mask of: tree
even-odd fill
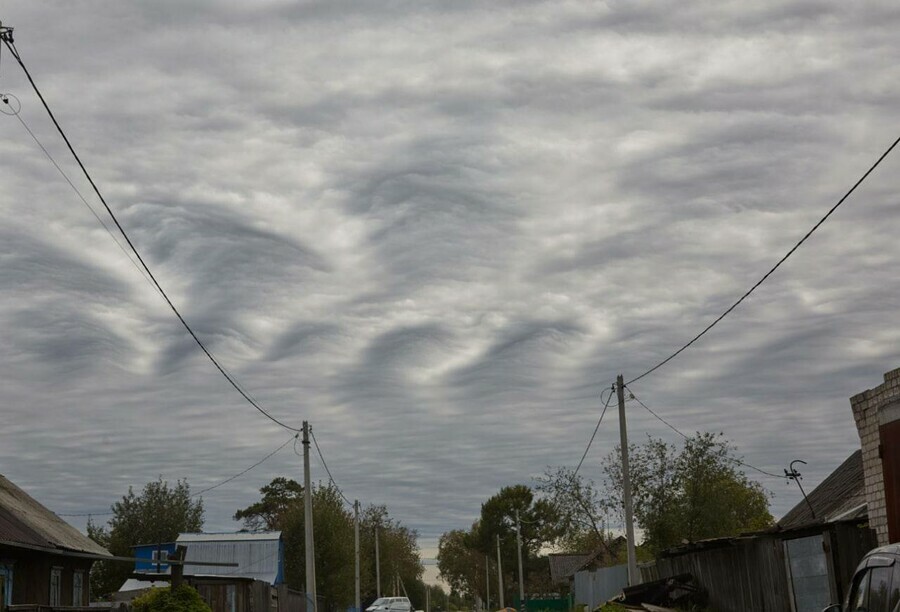
[[[646,547],[654,553],[686,541],[728,536],[762,529],[772,525],[773,519],[768,510],[768,494],[758,482],[750,480],[742,470],[734,448],[721,434],[698,433],[686,439],[681,450],[659,439],[648,437],[646,444],[630,447],[629,454],[635,520],[644,532]],[[615,508],[621,510],[622,488],[621,453],[617,449],[604,458],[603,465],[608,495],[616,501]]]
[[[548,468],[544,475],[536,478],[536,490],[555,507],[557,515],[559,536],[555,544],[560,550],[573,553],[594,552],[603,546],[610,554],[615,554],[612,545],[613,537],[608,528],[610,515],[614,513],[614,500],[604,495],[592,481],[575,472],[571,467]]]
[[[188,482],[180,480],[170,489],[168,482],[160,478],[145,485],[139,496],[129,487],[128,493],[111,507],[113,514],[106,527],[88,520],[88,536],[116,556],[132,556],[131,547],[135,545],[174,542],[181,532],[198,532],[202,529],[204,513],[202,499],[192,500]],[[102,597],[119,589],[133,569],[129,564],[116,562],[102,561],[95,564],[91,572],[91,588],[93,593]]]
[[[326,598],[332,606],[346,607],[354,603],[354,519],[352,511],[346,507],[339,489],[334,485],[318,485],[312,490],[317,594]],[[299,590],[305,589],[305,518],[302,485],[290,479],[279,477],[260,489],[262,500],[236,512],[235,517],[251,530],[282,530],[285,548],[285,578],[288,585]],[[360,523],[361,577],[361,595],[364,600],[373,600],[376,592],[374,558],[374,529],[379,526],[382,579],[385,584],[398,573],[408,589],[421,579],[423,568],[419,558],[416,533],[390,518],[385,506],[370,506],[362,510]]]
[[[518,561],[516,535],[516,517],[521,520],[522,551],[524,580],[529,589],[538,584],[544,585],[543,574],[549,572],[547,563],[539,557],[540,550],[560,536],[558,512],[551,502],[536,498],[530,487],[520,484],[503,488],[482,505],[480,518],[469,531],[453,531],[443,534],[439,543],[438,564],[442,576],[451,585],[453,590],[471,596],[479,595],[484,592],[485,555],[493,566],[496,555],[496,542],[499,535],[506,600],[512,602],[512,594],[518,592]]]
[[[186,584],[182,584],[174,589],[170,588],[154,588],[132,601],[133,612],[211,612],[211,608],[201,597],[197,590]]]

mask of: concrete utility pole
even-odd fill
[[[377,599],[382,597],[380,573],[380,565],[379,542],[379,533],[377,525],[375,528],[375,550],[376,580],[376,589]]]
[[[639,582],[637,569],[632,509],[632,504],[627,434],[624,394],[624,380],[621,374],[617,376],[616,387],[619,409],[620,439],[622,459],[623,489],[623,497],[626,527],[627,549],[628,581],[629,585],[635,585]]]
[[[360,576],[360,533],[359,529],[360,525],[359,520],[359,501],[355,499],[354,504],[355,526],[354,524],[355,540],[355,608],[356,612],[361,612]]]
[[[305,533],[305,559],[307,612],[317,612],[317,605],[315,577],[314,535],[313,526],[312,495],[310,469],[310,455],[309,425],[307,421],[303,421],[302,428],[303,459],[304,465],[304,511]]]
[[[525,596],[523,572],[522,547],[520,512],[517,509],[516,514],[516,533],[517,541],[518,563],[519,591],[519,609],[522,610],[525,608]]]
[[[430,585],[426,584],[425,592],[426,598],[425,608],[425,612],[430,612]]]
[[[499,533],[496,537],[497,547],[498,573],[498,587],[500,608],[503,609],[505,608],[504,594],[503,584],[502,569],[502,563],[500,551],[500,538]]]
[[[489,556],[485,554],[485,573],[486,595],[486,606],[487,610],[491,610],[490,601],[490,591],[489,568]]]

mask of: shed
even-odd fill
[[[265,582],[271,585],[278,585],[284,582],[284,548],[280,531],[258,533],[187,533],[179,535],[175,544],[187,547],[185,561],[197,561],[227,563],[237,563],[238,567],[203,567],[191,575],[218,576],[228,576],[248,578]]]

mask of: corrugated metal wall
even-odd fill
[[[628,582],[627,565],[621,565],[590,571],[575,572],[575,605],[584,604],[591,610],[621,592]]]

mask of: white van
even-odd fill
[[[407,597],[385,597],[377,599],[370,607],[366,608],[366,612],[412,612],[412,607],[410,601]]]

